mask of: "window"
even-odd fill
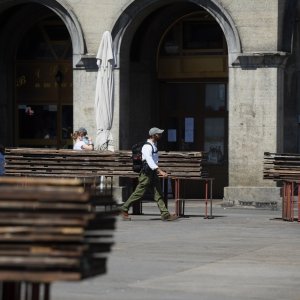
[[[205,130],[204,137],[204,152],[205,150],[208,154],[208,155],[207,159],[209,163],[218,164],[222,163],[224,160],[224,153],[225,131],[225,122],[224,118],[205,118],[204,125]]]
[[[205,109],[208,111],[225,111],[226,109],[226,102],[225,85],[223,84],[207,84],[205,88]]]
[[[227,139],[228,131],[227,127],[228,121],[227,104],[226,83],[182,82],[165,82],[161,84],[161,123],[163,128],[166,128],[167,138],[161,141],[160,146],[165,150],[174,151],[178,150],[183,151],[206,151],[208,155],[208,163],[214,165],[220,165],[226,163],[227,159]]]
[[[19,105],[18,108],[19,132],[19,137],[22,139],[55,139],[57,131],[57,105]]]
[[[17,54],[16,69],[16,125],[15,142],[17,146],[42,147],[52,147],[59,148],[72,146],[71,134],[73,130],[73,83],[72,60],[72,46],[70,37],[67,29],[63,22],[55,15],[39,22],[29,30],[20,43]]]
[[[227,53],[226,43],[224,39],[224,35],[220,26],[207,12],[201,12],[184,18],[171,27],[163,39],[161,48],[160,49],[160,55],[165,56],[192,55],[196,54],[211,55],[222,55]]]
[[[193,49],[223,49],[223,33],[218,23],[205,23],[197,21],[184,21],[182,25],[183,27],[183,43],[182,48],[190,50]]]

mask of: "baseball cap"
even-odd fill
[[[151,136],[157,134],[161,134],[165,131],[162,129],[160,129],[156,127],[154,127],[150,129],[149,132],[149,136]]]
[[[82,132],[83,134],[87,134],[87,130],[83,127],[80,127],[78,130],[78,132]]]

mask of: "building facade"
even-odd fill
[[[215,197],[223,198],[227,201],[279,199],[279,189],[271,182],[263,181],[263,152],[299,152],[300,145],[299,61],[299,28],[300,4],[295,0],[137,0],[133,1],[73,0],[0,0],[0,113],[1,119],[0,142],[7,146],[68,147],[72,144],[70,134],[74,129],[84,126],[93,137],[96,133],[94,102],[97,73],[96,56],[102,35],[106,30],[112,33],[115,56],[114,83],[114,111],[112,131],[115,149],[130,149],[132,144],[144,138],[149,127],[156,126],[166,128],[166,133],[160,148],[167,150],[207,151],[209,176],[215,177]]]

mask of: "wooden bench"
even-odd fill
[[[263,175],[264,179],[267,179],[275,181],[282,185],[283,189],[282,194],[282,219],[288,221],[294,221],[295,211],[297,209],[298,218],[297,219],[300,223],[300,154],[286,153],[276,153],[264,152],[264,164]],[[298,195],[297,200],[298,204],[295,208],[295,195]]]
[[[300,154],[282,153],[276,153],[264,152],[264,166],[263,173],[264,179],[270,179],[275,181],[292,180],[300,180]]]
[[[115,226],[115,215],[105,212],[96,212],[92,203],[90,193],[85,190],[81,180],[56,178],[0,177],[0,281],[2,281],[1,299],[27,300],[49,299],[50,282],[59,281],[76,281],[89,277],[106,273],[107,256],[113,243],[113,230]],[[21,289],[25,290],[26,295],[21,295]],[[108,201],[108,197],[104,197],[104,204]]]
[[[111,176],[137,177],[139,175],[132,170],[131,152],[122,150],[114,152],[92,151],[86,151],[68,150],[64,149],[58,150],[42,148],[43,149],[33,148],[7,148],[5,153],[6,167],[6,175],[21,176],[72,177],[97,177],[102,175]],[[160,154],[160,165],[163,169],[167,170],[170,175],[174,177],[197,178],[207,177],[207,174],[203,168],[204,152],[166,152],[162,151]]]
[[[95,180],[99,180],[100,175],[111,179],[116,176],[121,177],[126,177],[134,179],[138,177],[138,174],[132,171],[131,151],[122,150],[114,152],[88,151],[43,149],[31,148],[7,148],[5,156],[6,162],[6,175],[11,176],[34,176],[57,177],[72,177]],[[175,180],[176,190],[183,180],[207,180],[208,175],[203,165],[205,158],[205,152],[168,152],[160,151],[160,164],[161,168],[167,171],[170,179]],[[184,199],[178,194],[176,205],[181,201],[179,198]],[[141,204],[135,213],[141,213]],[[167,205],[167,195],[165,192],[165,201]],[[210,181],[210,186],[212,190],[212,181]],[[175,210],[179,213],[179,209]]]

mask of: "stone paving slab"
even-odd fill
[[[191,216],[174,222],[161,222],[157,213],[157,208],[150,204],[144,208],[145,215],[139,216],[133,216],[133,222],[118,221],[115,237],[115,245],[109,259],[108,274],[76,283],[57,283],[52,286],[52,300],[116,300],[120,299],[127,300],[172,300],[200,300],[243,300],[253,299],[272,300],[277,299],[300,300],[300,223],[280,221],[281,211],[252,209],[223,208],[219,205],[214,205],[214,219],[208,220],[203,218],[203,204],[192,204],[187,207],[186,213]]]

